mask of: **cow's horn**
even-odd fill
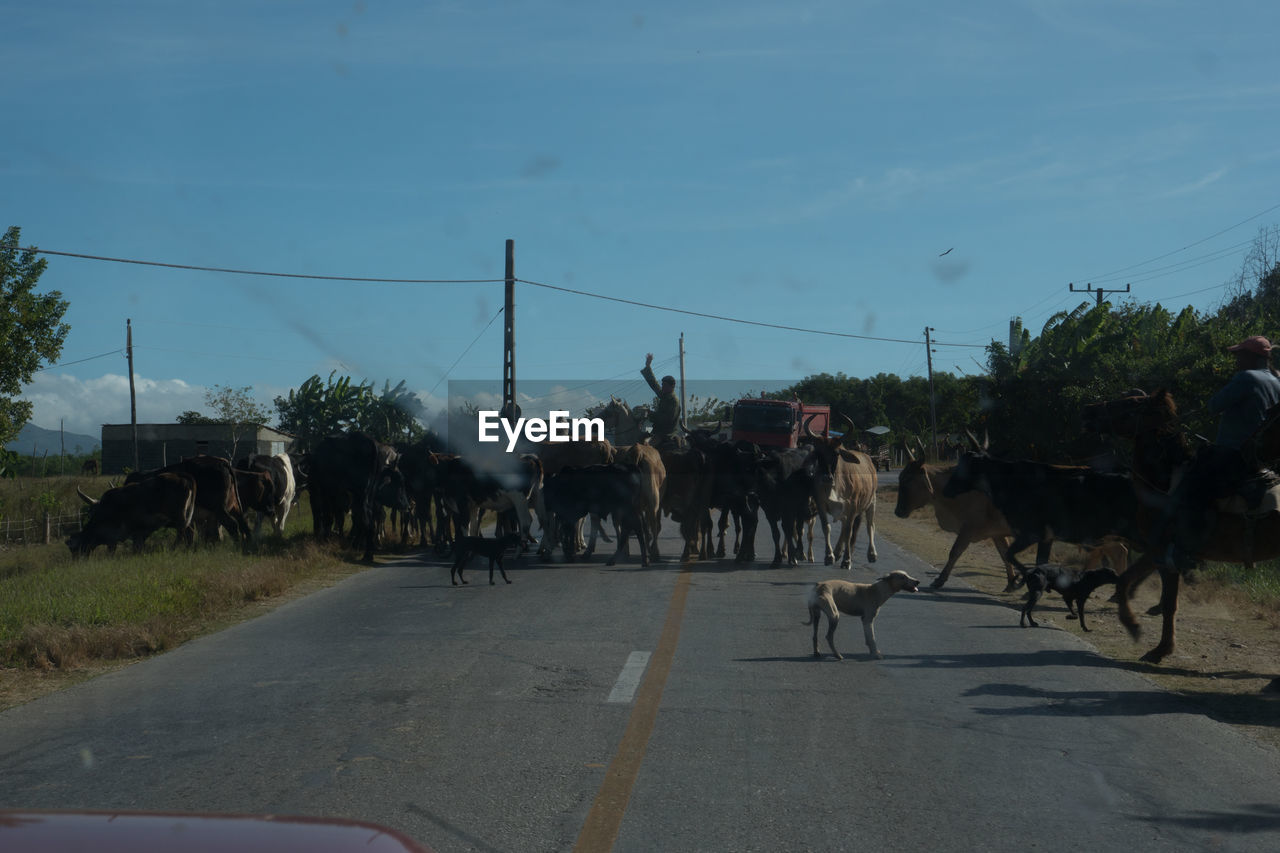
[[[984,445],[979,442],[974,433],[970,430],[966,428],[965,432],[971,444],[972,448],[975,452],[980,451],[984,448]]]
[[[908,443],[904,439],[903,444],[903,448],[907,456],[910,461],[916,461],[916,457],[914,453],[910,448]]]
[[[92,498],[86,494],[77,486],[76,490],[79,495],[87,504],[92,505],[96,505],[98,502],[98,500]]]
[[[811,422],[817,417],[816,413],[808,416],[803,423],[803,431],[807,437],[816,439],[818,437],[812,430],[810,426]]]
[[[988,429],[984,428],[984,433],[982,445],[982,450],[987,451],[989,447],[989,433]]]

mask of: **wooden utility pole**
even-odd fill
[[[127,333],[126,350],[129,373],[130,403],[131,413],[131,428],[133,452],[133,470],[138,471],[140,467],[136,407],[136,397],[134,377],[133,347],[132,342],[131,319],[126,319],[126,326]]]
[[[934,329],[927,326],[924,331],[925,336],[930,404],[931,427],[932,437],[932,451],[936,460],[938,454],[937,426],[936,415],[936,404],[932,366],[932,356],[931,333]]]
[[[1130,284],[1126,284],[1124,290],[1116,289],[1095,288],[1090,284],[1084,288],[1076,289],[1073,283],[1069,283],[1069,289],[1071,292],[1092,293],[1096,293],[1096,306],[1100,308],[1104,299],[1104,294],[1111,293],[1130,293]]]
[[[503,405],[500,418],[514,421],[520,417],[520,409],[516,402],[515,371],[515,337],[514,286],[515,281],[514,266],[514,241],[508,238],[505,245],[505,291],[504,312]]]

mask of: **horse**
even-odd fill
[[[1175,645],[1175,621],[1181,573],[1174,565],[1156,564],[1155,555],[1162,554],[1171,536],[1162,532],[1171,489],[1177,476],[1194,458],[1185,434],[1181,429],[1175,399],[1166,389],[1149,394],[1134,390],[1115,400],[1086,405],[1083,412],[1083,424],[1088,431],[1132,439],[1134,446],[1132,482],[1139,501],[1139,527],[1148,534],[1142,557],[1118,578],[1116,596],[1120,621],[1136,641],[1141,632],[1128,598],[1133,587],[1153,571],[1159,570],[1163,586],[1160,605],[1163,619],[1161,640],[1140,659],[1157,663],[1173,652]],[[1280,511],[1269,511],[1257,516],[1214,509],[1209,534],[1194,555],[1195,559],[1244,564],[1280,557]]]
[[[602,419],[606,432],[612,434],[613,445],[631,445],[641,443],[649,434],[640,426],[648,413],[644,407],[637,407],[638,412],[631,409],[626,402],[611,395],[611,401],[597,415]]]

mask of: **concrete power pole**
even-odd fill
[[[503,368],[503,403],[500,418],[514,422],[520,417],[520,409],[516,402],[515,373],[515,342],[514,285],[515,281],[514,268],[514,241],[508,238],[505,245],[504,349]]]
[[[929,390],[932,442],[932,450],[935,460],[938,455],[937,425],[936,416],[936,402],[932,366],[932,354],[931,333],[934,329],[927,326],[924,331],[925,336]]]

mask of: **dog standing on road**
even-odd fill
[[[1027,599],[1021,613],[1020,627],[1025,627],[1028,620],[1033,628],[1039,626],[1030,613],[1044,592],[1055,590],[1061,594],[1068,607],[1068,619],[1078,618],[1083,631],[1089,631],[1084,620],[1085,606],[1089,597],[1099,586],[1116,583],[1118,576],[1114,569],[1104,568],[1081,571],[1073,570],[1067,567],[1048,564],[1043,564],[1026,571],[1024,575],[1027,591]]]
[[[468,584],[463,577],[463,568],[477,554],[486,556],[489,561],[489,584],[494,585],[493,573],[495,562],[504,582],[510,583],[502,563],[505,552],[521,545],[523,541],[519,532],[495,538],[464,536],[458,538],[455,544],[455,558],[450,575],[452,584],[456,586],[460,580],[463,585]]]
[[[815,659],[821,657],[818,647],[818,631],[822,613],[826,613],[829,625],[826,636],[829,647],[837,660],[844,660],[834,645],[833,638],[841,613],[862,618],[865,640],[872,658],[880,659],[884,656],[879,652],[874,635],[874,621],[879,608],[894,594],[901,591],[917,592],[920,581],[899,570],[891,572],[873,583],[855,583],[842,580],[829,580],[816,584],[808,594],[806,601],[810,619],[803,625],[813,625],[813,651]]]

